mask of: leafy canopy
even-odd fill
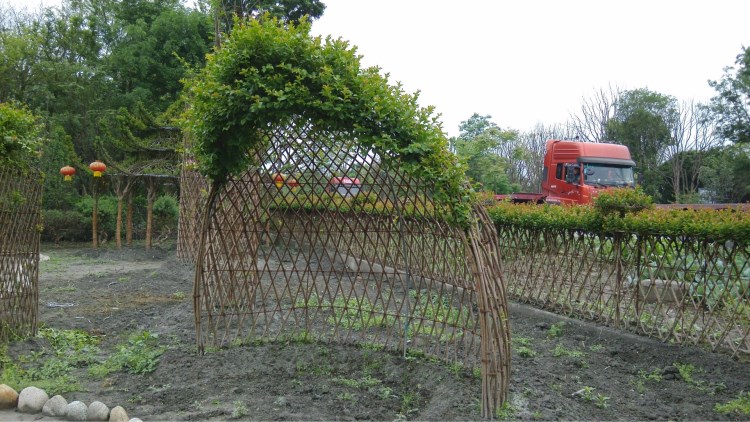
[[[299,24],[285,23],[266,15],[262,19],[238,22],[226,43],[209,57],[205,68],[186,82],[188,101],[191,106],[185,116],[184,125],[197,144],[195,151],[203,173],[219,184],[256,164],[254,152],[262,150],[268,143],[266,133],[274,127],[282,127],[299,122],[309,122],[316,132],[356,140],[407,173],[435,186],[434,200],[450,206],[456,221],[467,222],[470,215],[470,192],[465,188],[463,170],[456,158],[447,148],[448,142],[431,108],[421,108],[418,104],[418,96],[405,93],[400,84],[393,86],[388,83],[388,75],[382,76],[377,67],[361,68],[360,57],[344,40],[309,36],[310,24],[305,18]]]
[[[40,145],[39,134],[40,128],[37,122],[37,117],[24,107],[8,103],[0,103],[0,165],[18,168],[27,168],[32,160],[38,156],[38,149]]]
[[[452,144],[458,157],[467,167],[466,173],[471,180],[481,184],[481,190],[497,193],[509,193],[515,190],[520,190],[520,186],[511,184],[506,173],[507,158],[502,156],[499,152],[500,147],[511,142],[518,134],[514,131],[501,129],[490,121],[491,116],[481,116],[475,113],[471,118],[460,125],[461,132],[458,138],[452,139]]]
[[[710,86],[714,88],[718,94],[711,99],[710,107],[717,122],[719,130],[726,139],[735,143],[750,143],[750,47],[743,47],[741,53],[736,58],[735,67],[728,67],[724,69],[724,74],[720,81],[709,81]]]

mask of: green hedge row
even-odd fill
[[[750,212],[733,210],[712,210],[708,209],[694,210],[662,209],[654,207],[650,198],[641,191],[623,189],[600,194],[593,206],[569,206],[499,203],[488,208],[488,212],[498,228],[510,225],[534,229],[575,229],[608,234],[619,232],[641,235],[685,236],[695,240],[718,241],[734,241],[741,245],[750,245]]]

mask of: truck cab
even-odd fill
[[[558,140],[548,140],[546,146],[541,190],[546,202],[564,204],[586,204],[591,203],[601,190],[618,187],[634,187],[633,168],[635,164],[627,147],[622,145],[606,143],[575,142]]]

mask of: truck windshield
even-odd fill
[[[619,166],[611,164],[595,163],[584,163],[584,183],[589,185],[611,187],[634,187],[634,182],[633,169],[629,166]]]

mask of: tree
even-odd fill
[[[221,34],[229,34],[232,30],[235,18],[243,19],[252,18],[257,18],[267,13],[272,17],[286,22],[297,23],[305,16],[312,21],[322,16],[325,10],[325,4],[319,0],[209,0],[211,4],[209,9],[213,9],[216,46],[221,44]]]
[[[122,97],[118,106],[132,107],[141,102],[153,113],[157,115],[167,109],[177,99],[182,88],[180,81],[191,67],[201,67],[205,62],[205,55],[210,50],[211,42],[210,37],[211,23],[208,17],[196,11],[184,8],[175,1],[164,1],[155,3],[149,0],[129,0],[130,8],[120,7],[117,24],[120,28],[121,36],[112,46],[112,50],[105,61],[106,72],[112,76],[114,83]]]
[[[539,124],[530,131],[521,133],[516,140],[518,144],[515,149],[515,159],[511,161],[510,166],[516,168],[508,175],[512,183],[520,184],[523,191],[528,192],[539,192],[541,187],[542,177],[544,165],[544,156],[546,152],[546,141],[552,139],[572,139],[570,131],[571,125],[565,126],[557,125],[547,126]]]
[[[506,173],[508,159],[499,154],[499,150],[517,136],[517,132],[510,130],[503,130],[490,121],[491,115],[481,116],[475,113],[468,120],[461,123],[459,136],[451,141],[452,148],[458,156],[467,166],[466,174],[474,181],[482,184],[482,190],[498,193],[508,193],[518,189],[518,185],[511,184]]]
[[[622,92],[618,87],[609,86],[608,90],[602,89],[595,92],[593,97],[588,99],[583,98],[580,113],[571,115],[571,128],[575,135],[579,139],[585,142],[604,142],[607,138],[607,123],[615,116],[616,112],[617,101]]]
[[[709,81],[709,85],[717,91],[718,95],[711,99],[710,108],[713,114],[720,132],[725,140],[735,143],[750,143],[750,47],[743,47],[741,53],[736,58],[735,63],[737,67],[728,67],[724,69],[724,74],[720,81]]]
[[[671,132],[672,142],[667,145],[665,154],[670,171],[664,175],[671,185],[671,191],[668,196],[678,203],[687,203],[694,202],[699,199],[697,193],[699,186],[699,179],[703,160],[709,149],[718,145],[713,124],[707,115],[707,109],[699,104],[696,104],[692,101],[686,101],[679,104],[677,110],[677,117],[670,128]]]
[[[711,202],[732,203],[745,202],[750,201],[750,174],[747,170],[750,166],[750,146],[746,144],[736,144],[720,147],[716,147],[710,150],[704,159],[700,175],[700,185],[709,192]]]
[[[675,98],[644,89],[637,89],[623,92],[617,101],[615,115],[606,125],[606,138],[628,146],[640,177],[639,183],[643,184],[644,192],[655,196],[658,177],[657,166],[666,160],[666,155],[669,145],[673,142],[670,128],[674,127],[678,117],[676,102]]]

